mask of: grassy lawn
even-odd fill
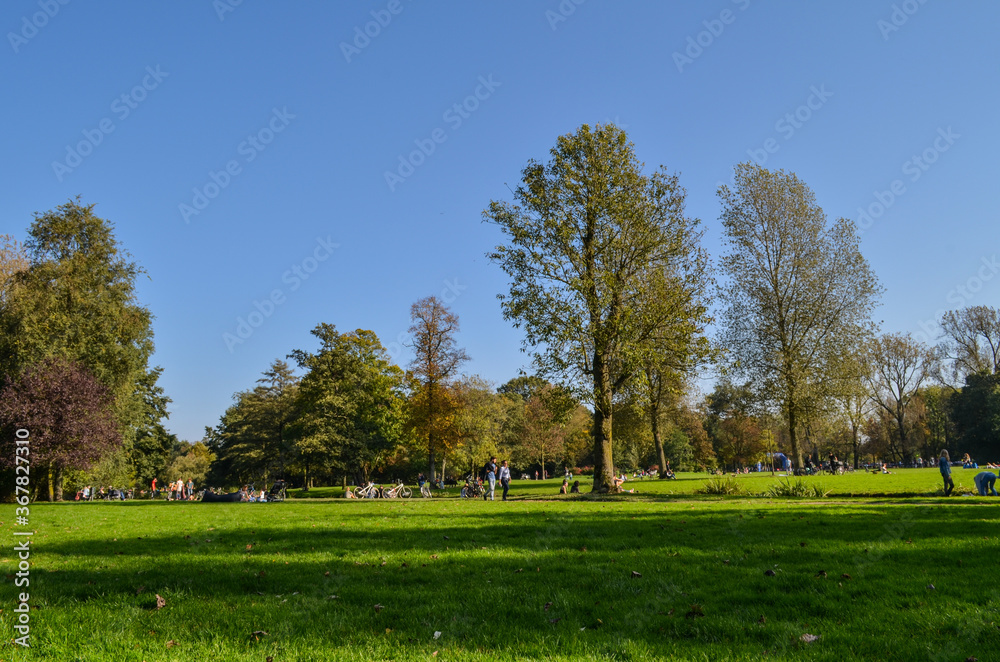
[[[610,500],[570,499],[531,500],[528,483],[514,482],[519,499],[509,503],[415,498],[407,501],[291,500],[283,504],[212,504],[151,502],[33,505],[34,550],[31,577],[33,651],[28,653],[5,642],[0,660],[177,661],[400,660],[930,660],[1000,660],[1000,588],[996,584],[1000,501],[978,497],[863,498],[810,501],[704,497],[653,498],[645,492]],[[13,595],[12,517],[3,517],[5,595]],[[2,641],[13,639],[11,597],[0,614]],[[648,490],[676,491],[692,481],[645,481]],[[875,492],[898,476],[869,476]],[[846,486],[861,475],[823,478]],[[554,484],[530,486],[550,496]],[[802,641],[804,633],[821,637],[811,644]],[[166,604],[156,609],[157,593]]]
[[[826,474],[801,478],[807,484],[817,484],[830,492],[830,496],[872,496],[877,497],[900,496],[943,496],[943,484],[938,468],[897,469],[891,474],[873,474],[860,471],[839,475]],[[694,496],[712,477],[705,473],[687,473],[679,472],[676,480],[660,480],[652,478],[628,480],[623,487],[636,490],[633,499],[658,498],[669,496]],[[510,499],[560,499],[559,491],[562,481],[560,477],[547,480],[512,480]],[[752,494],[762,494],[771,485],[784,480],[797,481],[795,477],[789,478],[781,472],[765,472],[739,475],[734,479]],[[957,494],[975,495],[973,477],[983,469],[969,469],[953,468],[953,477]],[[291,498],[343,498],[343,490],[338,487],[322,487],[306,491],[292,490],[288,493]],[[453,487],[442,491],[434,490],[434,496],[458,497],[461,489]],[[585,493],[591,489],[592,478],[578,475],[574,480],[580,480],[580,490]],[[419,498],[419,492],[414,488],[415,498]]]

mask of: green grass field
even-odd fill
[[[921,469],[901,469],[886,475],[860,471],[839,475],[826,474],[801,478],[807,484],[816,484],[829,491],[831,497],[871,496],[875,497],[932,496],[943,496],[941,476],[937,468]],[[676,480],[628,479],[623,487],[636,490],[630,499],[658,499],[671,496],[697,496],[698,492],[712,477],[705,473],[678,473]],[[567,499],[559,495],[561,477],[544,481],[512,481],[510,499]],[[740,474],[735,480],[755,495],[765,492],[769,486],[789,478],[781,472]],[[980,470],[953,468],[953,477],[958,495],[975,495],[973,478]],[[290,493],[291,498],[343,498],[343,489],[337,487],[315,488],[304,493],[294,489]],[[578,475],[574,480],[580,480],[582,493],[590,490],[592,478]],[[461,489],[452,487],[444,490],[444,496],[457,497]],[[414,492],[419,499],[419,492],[414,488]],[[434,496],[443,495],[438,490]]]
[[[14,590],[13,505],[5,505],[3,565],[7,598],[0,614],[0,660],[116,661],[467,660],[954,660],[1000,660],[1000,592],[996,572],[1000,540],[1000,499],[938,496],[934,469],[887,476],[855,475],[818,478],[837,494],[865,493],[891,496],[808,500],[691,496],[704,477],[673,481],[636,481],[637,494],[605,499],[555,496],[560,481],[514,481],[515,500],[505,503],[444,498],[399,500],[290,500],[282,504],[217,504],[146,502],[35,505],[30,509],[35,548],[31,559],[32,651],[12,646]],[[972,472],[956,471],[956,483],[971,484]],[[747,477],[766,487],[771,475]]]

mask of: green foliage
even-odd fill
[[[235,403],[228,408],[215,428],[206,430],[207,447],[217,458],[212,464],[207,480],[217,487],[252,482],[266,484],[272,476],[284,477],[292,454],[290,425],[297,417],[297,396],[298,381],[284,361],[276,360],[258,381],[258,386],[251,390],[234,394]]]
[[[341,334],[331,324],[320,324],[311,332],[321,343],[320,351],[313,353],[297,350],[292,353],[299,366],[307,371],[299,386],[297,404],[300,413],[291,431],[296,453],[307,474],[318,469],[330,470],[365,481],[372,472],[380,470],[402,441],[404,372],[395,366],[374,332],[360,329],[351,333]]]
[[[958,442],[953,450],[969,454],[980,461],[996,461],[1000,456],[1000,374],[968,374],[962,389],[951,396],[952,416],[958,435]]]
[[[722,341],[729,348],[731,373],[752,382],[761,400],[779,405],[788,427],[792,453],[799,467],[804,455],[798,441],[798,428],[824,407],[835,392],[837,367],[874,329],[870,317],[882,289],[860,249],[856,227],[850,219],[841,218],[829,225],[810,188],[793,173],[771,171],[750,162],[737,165],[734,186],[721,186],[718,193],[723,207],[721,215],[729,251],[721,260],[729,281],[722,291],[725,307]]]
[[[10,279],[0,309],[0,374],[15,377],[45,357],[58,356],[80,363],[111,392],[116,417],[128,448],[133,441],[136,432],[148,415],[139,384],[148,372],[147,362],[153,350],[151,313],[135,299],[135,279],[144,272],[117,244],[111,223],[93,214],[93,206],[71,201],[54,210],[36,215],[25,244],[30,262],[28,268],[15,271]]]
[[[677,339],[676,355],[683,357],[689,338],[699,334],[709,318],[702,297],[707,258],[701,249],[698,222],[684,214],[685,193],[677,178],[661,170],[646,176],[625,133],[613,125],[582,126],[574,133],[559,137],[547,165],[529,160],[512,202],[492,201],[482,218],[499,226],[508,240],[487,255],[510,276],[509,293],[500,297],[503,315],[524,331],[526,349],[530,349],[541,374],[567,380],[594,408],[594,457],[596,468],[595,491],[612,491],[612,416],[615,396],[641,370],[654,350],[653,338]]]
[[[742,483],[736,480],[734,476],[726,476],[710,477],[698,491],[699,494],[735,496],[744,495],[748,492]]]
[[[800,478],[793,482],[788,479],[780,480],[771,486],[764,492],[764,496],[771,497],[826,498],[831,493],[823,485],[815,483],[807,483]]]

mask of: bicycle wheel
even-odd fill
[[[426,484],[420,488],[421,495],[426,498],[432,498],[432,493],[430,487]]]
[[[401,487],[399,496],[403,498],[410,498],[411,496],[411,491],[408,487],[402,486],[404,487]]]

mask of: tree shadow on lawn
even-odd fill
[[[571,513],[547,508],[499,513],[483,504],[477,512],[441,513],[431,509],[383,508],[392,502],[305,505],[302,509],[245,511],[251,504],[224,506],[209,532],[204,521],[163,521],[161,532],[110,541],[96,537],[65,541],[41,539],[35,552],[32,584],[49,612],[113,608],[130,614],[139,635],[172,611],[176,623],[203,622],[207,614],[284,620],[283,637],[327,639],[392,636],[426,639],[428,624],[464,645],[501,649],[513,640],[542,651],[554,637],[589,637],[636,642],[662,653],[678,642],[724,645],[753,640],[768,646],[787,640],[792,627],[858,608],[884,608],[886,601],[900,611],[883,617],[905,620],[904,612],[931,596],[947,609],[979,608],[977,588],[995,566],[997,510],[951,505],[832,504],[830,509],[789,502],[786,508],[723,504],[709,510],[618,511],[597,506]],[[886,629],[886,651],[910,638]],[[167,598],[168,612],[151,609],[157,593]],[[233,514],[262,517],[256,522],[239,522]],[[768,626],[755,624],[760,613],[768,613]],[[935,584],[940,592],[931,594],[924,584]],[[691,605],[698,605],[709,617],[700,617]]]

